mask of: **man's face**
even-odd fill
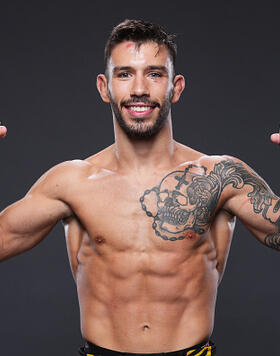
[[[108,90],[112,110],[114,116],[122,128],[129,136],[136,137],[148,137],[152,136],[158,132],[166,121],[170,114],[171,100],[173,92],[173,68],[167,48],[164,45],[159,47],[157,43],[151,42],[143,43],[138,49],[133,42],[126,41],[119,44],[113,49],[107,70]]]

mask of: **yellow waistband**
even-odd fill
[[[208,352],[204,355],[207,356],[211,356],[212,354],[211,349],[212,351],[212,347],[211,346],[207,346],[202,349],[197,352],[199,353],[195,353],[198,351],[196,350],[191,350],[187,352],[186,356],[198,356],[202,355],[206,350]],[[95,356],[92,354],[86,354],[86,356]]]
[[[208,352],[204,355],[207,356],[211,356],[212,354],[211,349],[212,351],[212,346],[207,346],[202,349],[198,351],[199,350],[191,350],[187,352],[186,356],[197,356],[201,355],[206,351]]]

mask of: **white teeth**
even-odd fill
[[[133,107],[132,105],[130,108],[129,106],[129,109],[137,112],[142,112],[150,110],[152,107],[148,107],[150,106],[146,107],[142,106],[141,107],[137,106]]]

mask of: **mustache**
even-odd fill
[[[122,102],[121,106],[124,106],[129,105],[135,103],[142,103],[150,105],[156,107],[160,107],[160,104],[158,102],[149,100],[150,99],[146,96],[142,96],[140,97],[133,97],[130,99]]]

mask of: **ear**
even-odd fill
[[[173,95],[171,101],[172,103],[176,103],[179,99],[181,94],[183,91],[185,87],[185,80],[183,76],[181,75],[176,75],[173,80]]]
[[[104,102],[109,103],[110,101],[109,95],[108,92],[107,79],[105,75],[104,74],[100,74],[97,76],[97,80],[96,82],[97,88],[101,97]]]

